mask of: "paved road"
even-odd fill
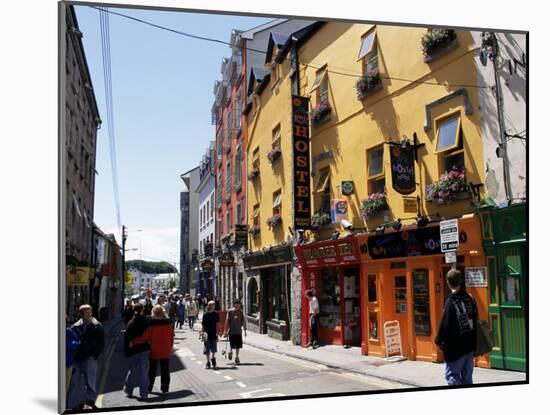
[[[238,366],[221,355],[221,349],[225,346],[225,342],[219,342],[217,356],[218,370],[205,369],[205,358],[202,354],[202,344],[198,339],[198,331],[176,330],[175,350],[170,363],[170,392],[165,396],[160,396],[160,374],[157,378],[150,398],[146,404],[127,397],[122,390],[127,369],[127,365],[123,355],[122,334],[116,343],[105,379],[101,381],[97,406],[105,408],[155,404],[187,403],[207,401],[262,398],[331,393],[365,391],[400,388],[404,385],[339,370],[330,369],[325,366],[253,348],[245,345],[241,357],[241,364]]]

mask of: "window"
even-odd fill
[[[231,184],[232,180],[231,171],[231,160],[230,158],[227,162],[226,167],[226,198],[230,199],[229,198],[231,193]]]
[[[222,194],[223,184],[221,172],[220,173],[219,177],[218,175],[217,192],[217,199],[218,205],[221,205],[222,201]]]
[[[208,224],[210,217],[210,202],[208,199],[206,207],[206,221]]]
[[[272,88],[273,88],[277,85],[280,80],[280,71],[281,73],[280,65],[275,62],[273,64],[272,62],[271,74],[272,84]]]
[[[211,216],[211,220],[213,220],[214,216],[214,209],[215,199],[214,201],[215,196],[215,192],[214,191],[211,195],[210,199],[210,203],[211,213],[210,211]]]
[[[442,171],[448,172],[454,169],[460,169],[464,167],[464,151],[460,115],[457,114],[450,117],[446,117],[441,120],[436,120],[436,124],[437,128],[436,133],[436,149],[435,153],[440,155],[442,159],[441,161]]]
[[[231,147],[230,146],[231,133],[232,125],[232,113],[231,109],[227,109],[226,114],[226,123],[225,127],[226,135],[226,141],[225,146],[226,150]]]
[[[383,163],[383,146],[381,146],[368,151],[368,164],[367,168],[368,174],[368,194],[379,193],[383,193],[385,190],[385,179]]]
[[[368,302],[377,302],[377,294],[376,279],[376,275],[369,275],[368,278]]]
[[[321,83],[326,77],[326,65],[317,71],[315,80],[310,91],[310,94],[314,92],[317,88],[319,88]]]
[[[431,332],[429,292],[429,286],[428,269],[420,269],[418,270],[414,270],[412,274],[413,300],[414,322],[414,330],[417,335],[426,336],[430,336]]]
[[[273,207],[272,205],[273,211],[273,216],[276,215],[281,215],[282,195],[282,193],[280,189],[273,194]]]
[[[252,168],[255,169],[259,169],[260,160],[259,153],[259,147],[258,147],[253,151],[252,164]]]
[[[363,60],[363,75],[374,72],[378,73],[378,59],[377,40],[377,36],[376,31],[377,30],[373,29],[364,36],[362,40],[361,48],[359,54],[358,60]]]
[[[242,205],[241,201],[237,201],[236,204],[236,211],[235,224],[241,224],[242,222]]]
[[[234,111],[234,119],[235,117],[234,124],[236,129],[238,132],[241,128],[242,107],[241,98],[241,87],[239,87],[234,105],[235,106]]]
[[[253,223],[253,225],[260,225],[260,206],[261,205],[258,204],[254,205],[252,217]]]
[[[320,310],[320,314],[319,323],[320,327],[334,329],[341,326],[340,315],[340,288],[339,277],[337,268],[325,268],[320,270],[320,289],[318,295]]]
[[[221,127],[218,131],[217,137],[216,142],[217,140],[217,156],[218,162],[221,162],[222,161],[223,147],[223,138],[222,131]]]
[[[231,209],[227,209],[226,214],[226,234],[230,234],[231,232],[231,225],[232,227],[231,220]]]
[[[320,209],[325,212],[330,212],[331,196],[331,192],[329,168],[325,168],[319,172],[319,176],[316,183],[315,188],[315,193],[320,193]]]
[[[272,147],[273,149],[278,147],[281,148],[281,128],[279,123],[272,132]]]
[[[257,316],[259,311],[259,306],[258,285],[256,279],[251,278],[248,284],[248,313],[246,314],[253,316]]]
[[[240,143],[237,147],[236,151],[235,162],[235,185],[237,188],[241,186],[242,176],[242,150],[241,145]]]
[[[405,276],[395,276],[394,287],[395,309],[395,313],[407,313],[407,285]]]

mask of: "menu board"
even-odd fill
[[[429,298],[429,283],[428,270],[424,269],[413,271],[412,275],[413,285],[413,297],[414,319],[414,330],[417,335],[426,336],[430,336],[431,333]]]

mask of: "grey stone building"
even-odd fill
[[[180,245],[180,275],[184,275],[187,280],[183,285],[180,285],[182,291],[189,292],[194,292],[198,275],[198,263],[199,217],[199,196],[195,190],[198,186],[200,182],[200,170],[198,166],[180,175],[180,177],[185,184],[188,200],[187,220],[188,228],[188,242],[186,246],[187,250],[184,251],[185,246]],[[185,260],[182,260],[183,255],[185,255]]]
[[[181,290],[185,292],[189,292],[189,274],[190,270],[189,251],[189,205],[190,197],[189,191],[182,191],[180,194],[180,268],[180,278],[179,285]]]

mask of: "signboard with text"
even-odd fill
[[[389,233],[389,234],[369,236],[367,243],[362,243],[360,247],[362,254],[368,253],[372,259],[380,259],[404,257],[440,254],[440,234],[438,226],[430,227]]]
[[[292,97],[293,159],[294,181],[293,195],[294,197],[293,205],[294,209],[294,229],[311,229],[310,183],[309,118],[308,114],[309,110],[309,98],[293,95]]]
[[[459,244],[459,234],[458,219],[452,219],[450,220],[442,220],[439,225],[440,226],[441,252],[457,251]]]
[[[386,351],[386,357],[395,356],[403,356],[400,330],[400,326],[399,322],[395,320],[396,321],[389,321],[384,323],[384,336]]]
[[[399,193],[405,195],[413,193],[416,189],[414,157],[414,147],[411,146],[403,147],[391,145],[390,157],[392,180],[392,187]]]
[[[487,280],[487,267],[465,267],[465,283],[466,287],[488,287]]]
[[[343,219],[348,220],[348,201],[345,199],[331,199],[331,217],[332,223],[339,223]]]

